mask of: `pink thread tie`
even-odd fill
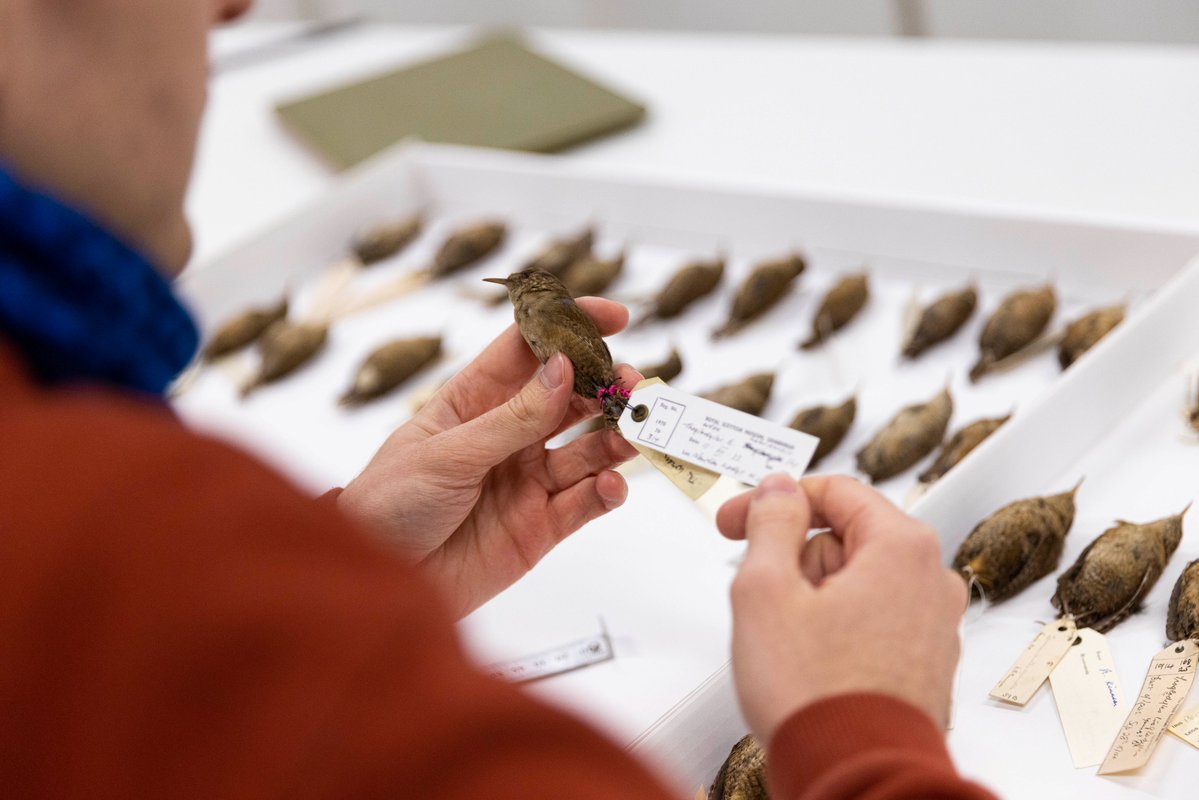
[[[631,393],[617,384],[614,384],[607,387],[597,390],[597,398],[601,401],[608,397],[619,398],[627,400]]]

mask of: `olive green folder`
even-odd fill
[[[410,66],[358,83],[280,105],[276,112],[301,137],[340,168],[351,166],[405,138],[414,137],[427,141],[551,153],[631,125],[643,119],[646,108],[526,48],[519,40],[508,35],[485,39],[462,51]]]

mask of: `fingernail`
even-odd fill
[[[794,479],[787,475],[783,474],[773,474],[766,477],[758,486],[755,493],[757,497],[762,497],[773,494],[794,494],[798,492],[798,485]]]
[[[564,375],[563,355],[559,353],[555,353],[546,363],[541,372],[541,381],[545,387],[552,390],[556,388],[562,384]]]

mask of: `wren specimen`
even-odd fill
[[[992,602],[998,602],[1011,597],[1057,568],[1063,550],[1065,538],[1074,520],[1076,485],[1073,490],[1052,496],[1028,498],[1009,503],[978,524],[959,547],[952,565],[968,581],[975,581],[982,595]]]
[[[707,800],[769,800],[769,794],[766,778],[766,753],[755,737],[751,734],[744,737],[736,743],[718,772],[707,794]]]
[[[1185,508],[1181,513],[1145,524],[1137,524],[1120,520],[1086,547],[1073,566],[1059,576],[1057,589],[1051,600],[1054,606],[1064,613],[1073,615],[1079,628],[1090,627],[1102,633],[1109,630],[1135,611],[1160,577],[1182,538]]]
[[[562,352],[574,365],[574,391],[582,397],[599,399],[605,423],[615,430],[628,399],[628,392],[617,383],[612,357],[594,322],[576,303],[560,280],[546,271],[515,272],[506,278],[488,278],[483,280],[505,286],[514,307],[514,318],[522,335],[539,360],[544,364],[555,352]]]

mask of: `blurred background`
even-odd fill
[[[894,36],[1199,44],[1199,2],[1192,0],[922,0],[741,0],[737,3],[684,0],[258,0],[255,19],[306,19],[326,21],[358,16],[412,24],[453,24],[703,31],[725,31],[857,36]]]

